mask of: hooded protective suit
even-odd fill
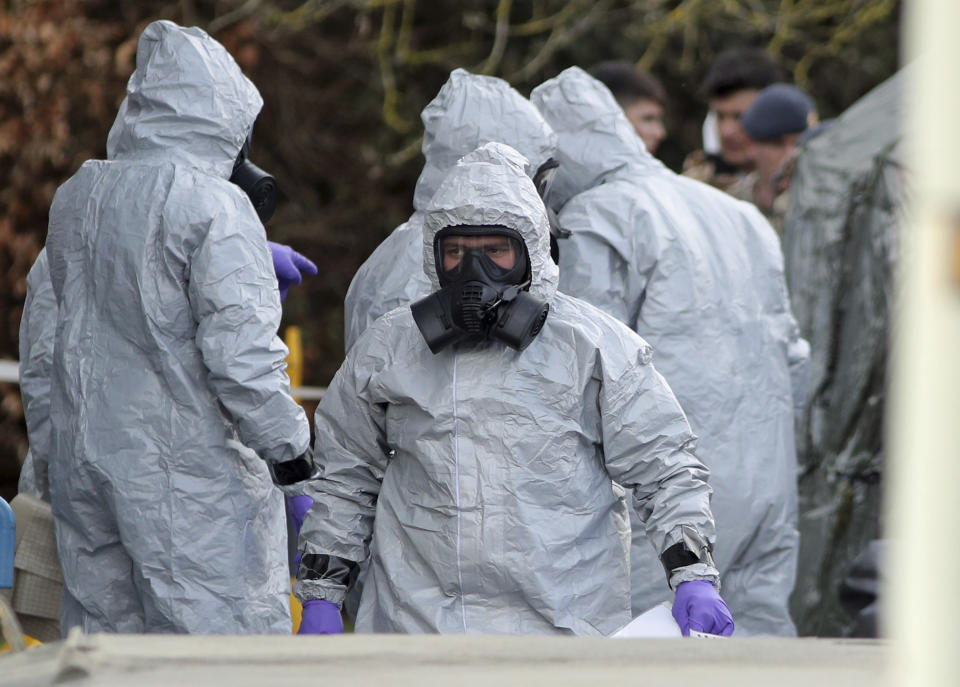
[[[445,178],[426,212],[420,255],[433,290],[439,287],[433,252],[434,234],[451,225],[502,225],[518,231],[524,240],[531,266],[530,295],[551,304],[543,329],[522,353],[490,339],[452,345],[435,355],[429,351],[408,307],[398,308],[374,322],[352,348],[315,413],[316,446],[323,458],[320,478],[307,484],[315,503],[301,530],[300,549],[307,554],[337,558],[349,567],[371,557],[356,624],[357,631],[602,635],[616,630],[630,619],[628,558],[621,541],[612,478],[632,488],[651,543],[658,552],[677,542],[681,525],[693,526],[712,541],[713,528],[706,471],[691,451],[695,440],[671,391],[650,363],[650,348],[628,328],[588,304],[556,292],[557,268],[549,256],[549,231],[545,209],[525,171],[525,159],[509,147],[491,142],[464,158]],[[303,567],[294,591],[302,601],[320,599],[341,603],[345,586],[328,577],[308,578]],[[673,584],[690,579],[717,579],[716,569],[698,562],[673,574]],[[667,590],[662,569],[655,580]]]
[[[653,346],[658,369],[667,378],[700,441],[698,454],[710,468],[718,530],[714,557],[723,579],[723,595],[736,620],[738,634],[796,634],[786,605],[794,583],[798,542],[793,407],[804,395],[799,379],[809,353],[790,311],[778,238],[756,209],[706,185],[674,174],[649,154],[606,87],[578,68],[571,68],[533,90],[531,98],[557,133],[559,170],[547,202],[560,210],[560,224],[574,234],[561,244],[560,289],[591,302],[635,329]],[[642,530],[635,526],[632,565],[634,613],[640,613],[665,599],[654,574],[658,567]]]
[[[426,162],[416,186],[413,215],[386,238],[362,265],[352,280],[345,299],[345,350],[349,350],[360,335],[375,319],[399,306],[408,304],[429,293],[431,289],[422,268],[422,227],[425,207],[446,173],[460,158],[486,142],[500,142],[512,146],[528,159],[527,174],[532,178],[541,165],[553,156],[556,146],[556,137],[536,108],[506,82],[499,78],[471,74],[462,69],[455,69],[434,100],[423,110],[421,118],[425,128],[422,149]]]
[[[79,625],[86,631],[223,633],[290,632],[283,495],[273,486],[264,460],[284,462],[299,457],[309,446],[306,415],[290,396],[284,361],[287,351],[277,336],[281,313],[278,288],[262,224],[244,192],[228,181],[236,158],[263,101],[224,48],[201,30],[161,21],[150,24],[139,39],[137,65],[107,142],[108,160],[91,160],[57,190],[51,210],[47,246],[52,283],[60,311],[52,365],[50,488],[66,588],[61,627]]]

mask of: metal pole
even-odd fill
[[[887,528],[893,539],[884,633],[893,638],[891,678],[895,685],[948,685],[960,680],[960,549],[956,537],[960,518],[960,125],[960,91],[955,82],[960,69],[960,3],[955,0],[913,0],[907,7],[906,55],[922,60],[907,90],[908,178],[913,181],[913,201],[901,237],[901,268],[897,310],[892,341]]]

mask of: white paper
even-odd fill
[[[682,637],[682,633],[672,614],[672,602],[665,601],[638,616],[625,626],[609,636],[616,638],[637,638]],[[726,639],[722,636],[690,629],[689,637],[697,639]]]
[[[664,637],[681,637],[682,633],[672,614],[670,601],[654,607],[638,616],[625,626],[610,636],[615,638]]]

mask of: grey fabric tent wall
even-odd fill
[[[784,243],[787,276],[795,315],[803,335],[812,345],[808,399],[798,429],[801,551],[792,610],[800,634],[847,635],[854,623],[840,608],[837,591],[853,560],[881,531],[881,500],[884,447],[883,429],[889,325],[894,296],[894,276],[905,195],[902,136],[903,90],[909,67],[880,85],[848,109],[828,130],[810,141],[799,158],[793,180]]]

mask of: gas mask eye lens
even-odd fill
[[[442,271],[447,272],[458,267],[463,257],[464,249],[462,243],[453,239],[458,237],[452,237],[442,242],[440,252],[443,260]]]
[[[500,267],[507,269],[512,269],[516,262],[516,252],[510,240],[505,237],[496,237],[482,246],[484,253]]]
[[[470,253],[495,272],[503,271],[510,272],[516,267],[522,254],[522,244],[518,239],[503,235],[465,235],[450,234],[439,239],[439,254],[440,258],[439,271],[445,274],[451,274],[461,268],[464,258]]]

